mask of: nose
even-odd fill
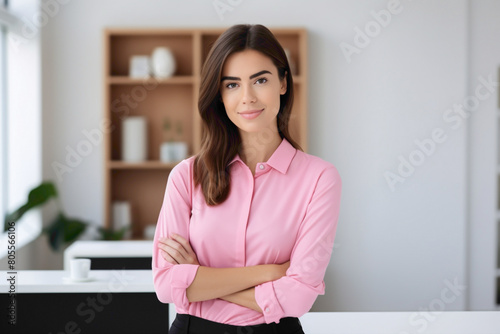
[[[256,102],[257,98],[252,86],[244,86],[242,90],[242,103],[245,104],[251,104]]]

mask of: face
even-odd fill
[[[280,95],[286,94],[286,78],[280,79],[278,75],[278,70],[270,58],[259,52],[254,50],[246,50],[232,54],[227,58],[222,70],[222,77],[220,89],[223,104],[224,104],[229,119],[239,128],[240,132],[255,133],[261,132],[267,129],[277,132],[277,126],[276,119],[280,106]]]

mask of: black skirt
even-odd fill
[[[184,314],[177,314],[175,319],[169,331],[169,334],[304,334],[299,319],[294,317],[289,317],[280,319],[279,323],[263,324],[248,326],[235,326],[211,321],[190,315]]]

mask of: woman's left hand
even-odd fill
[[[158,247],[160,248],[162,257],[168,262],[174,264],[194,264],[199,265],[198,261],[197,256],[191,247],[189,241],[177,234],[173,234],[170,238],[160,238],[158,243]]]

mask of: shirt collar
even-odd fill
[[[266,163],[271,167],[275,169],[285,175],[297,151],[284,137],[281,143]],[[228,166],[232,164],[233,162],[238,161],[244,163],[240,158],[239,154],[235,154],[237,155],[229,162]]]

